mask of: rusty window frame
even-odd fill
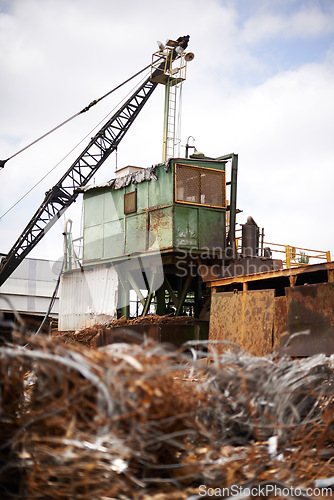
[[[227,208],[226,195],[226,174],[224,170],[217,169],[197,166],[187,164],[175,163],[175,187],[174,191],[175,201],[179,203],[218,208]],[[202,197],[206,194],[203,190],[203,181],[202,177],[204,173],[210,176],[210,172],[214,173],[215,177],[220,176],[221,180],[221,203],[216,203],[202,202]],[[190,173],[189,177],[189,181],[191,180],[191,174],[194,181],[195,187],[193,194],[195,199],[191,200],[186,200],[179,196],[179,189],[180,187],[179,182],[181,173],[186,170]],[[189,183],[188,184],[188,190],[189,188]]]

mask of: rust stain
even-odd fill
[[[280,296],[275,298],[274,321],[273,340],[273,348],[275,349],[279,347],[280,343],[280,339],[282,335],[286,330],[287,326],[287,300],[285,296]]]
[[[172,242],[173,222],[172,213],[166,209],[157,209],[149,211],[149,224],[150,240],[150,244],[153,243],[153,238],[156,238],[159,243],[160,248],[168,248],[172,246]]]
[[[320,283],[322,284],[304,285],[299,287],[295,287],[285,290],[289,307],[292,301],[304,304],[307,309],[318,314],[325,315],[332,326],[334,326],[334,283]]]
[[[225,341],[214,348],[220,353],[230,348],[229,342],[236,344],[243,349],[257,356],[262,356],[272,351],[272,335],[274,319],[274,290],[261,290],[261,291],[213,293],[212,299],[209,334],[209,340]]]
[[[295,356],[308,356],[319,353],[324,353],[327,355],[334,353],[334,282],[309,285],[305,285],[286,289],[287,302],[288,306],[287,323],[287,334],[281,340],[281,345],[285,353]]]

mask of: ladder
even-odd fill
[[[164,162],[176,156],[176,146],[179,141],[175,134],[180,133],[180,123],[177,123],[177,109],[180,105],[180,97],[181,87],[173,82],[173,79],[170,79],[165,86],[165,102],[164,121],[163,144],[163,148],[162,161]]]
[[[167,156],[166,160],[174,157],[175,138],[176,120],[176,101],[177,87],[178,86],[174,85],[169,87],[168,109],[167,124],[167,136],[166,140],[167,140],[166,148]]]

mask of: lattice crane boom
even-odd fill
[[[186,35],[177,39],[177,41],[169,41],[169,48],[166,52],[163,48],[157,54],[156,61],[157,65],[151,64],[151,76],[135,90],[132,95],[121,107],[103,126],[91,140],[88,145],[58,182],[46,194],[44,200],[12,248],[0,263],[0,287],[27,255],[38,243],[50,228],[54,225],[64,212],[76,199],[79,193],[78,189],[86,185],[107,158],[116,148],[159,83],[161,78],[166,79],[165,73],[172,70],[172,64],[174,60],[178,59],[186,48],[190,37]],[[98,101],[93,101],[90,105],[79,113],[86,111]],[[0,168],[3,168],[8,159],[0,162]],[[188,58],[192,59],[194,54],[189,54]]]
[[[50,228],[54,225],[64,212],[76,199],[78,195],[78,188],[85,186],[108,157],[117,147],[158,84],[148,78],[132,95],[114,115],[110,118],[93,138],[85,149],[58,182],[46,194],[44,200],[12,248],[0,263],[0,286],[4,283],[30,251],[34,248]]]

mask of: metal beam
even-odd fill
[[[132,276],[130,272],[129,272],[125,274],[130,284],[137,295],[144,308],[145,306],[145,299],[140,290],[135,280]]]
[[[145,302],[144,308],[143,311],[142,316],[146,316],[147,313],[149,309],[152,299],[154,291],[154,284],[157,272],[156,269],[152,269],[151,279],[149,283],[148,292]]]
[[[191,277],[193,276],[188,275],[186,278],[186,280],[179,299],[179,304],[177,308],[176,315],[177,316],[179,316],[181,312],[186,296],[188,292],[193,278]]]
[[[292,276],[302,275],[305,276],[324,271],[330,274],[330,273],[334,271],[334,260],[333,262],[327,263],[315,264],[293,268],[277,270],[273,270],[265,272],[261,272],[249,275],[235,276],[214,279],[206,282],[207,286],[213,289],[219,287],[240,283],[248,282],[261,281],[265,282],[269,279],[275,279],[284,277],[288,279]],[[265,284],[262,286],[265,287]]]
[[[180,300],[177,298],[166,276],[165,276],[164,280],[164,284],[170,296],[175,307],[178,307],[179,305]]]

